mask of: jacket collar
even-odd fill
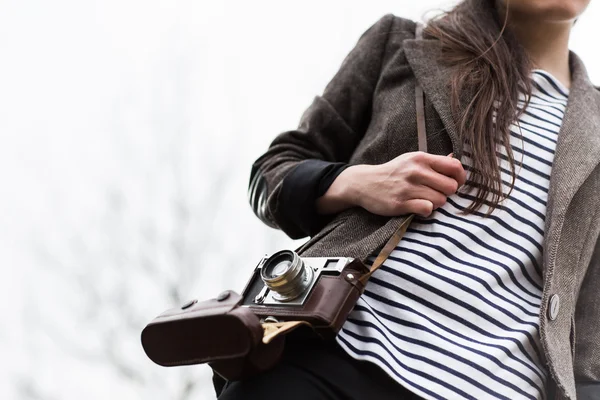
[[[590,81],[583,63],[575,53],[570,52],[570,62],[572,81],[566,111],[558,137],[550,182],[546,217],[544,247],[544,273],[549,266],[553,267],[556,255],[556,250],[565,215],[569,205],[578,190],[600,162],[600,94]],[[451,112],[449,79],[451,68],[438,62],[441,48],[438,40],[424,39],[406,39],[404,43],[406,57],[417,79],[422,86],[425,93],[438,113],[450,137],[455,155],[460,158],[462,154],[462,144]]]

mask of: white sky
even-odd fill
[[[134,227],[147,220],[164,232],[174,228],[168,205],[170,195],[180,190],[167,170],[175,161],[184,199],[199,208],[194,213],[195,228],[186,233],[190,256],[198,257],[198,276],[184,292],[190,296],[209,297],[228,287],[240,289],[249,273],[230,267],[208,268],[219,263],[218,251],[193,252],[205,221],[223,222],[213,229],[208,248],[221,248],[236,234],[244,243],[229,251],[240,259],[255,260],[264,253],[295,244],[259,223],[247,206],[245,189],[252,161],[259,156],[278,133],[295,128],[303,111],[323,89],[364,30],[387,12],[418,20],[427,10],[454,3],[435,0],[407,1],[283,1],[90,0],[20,1],[0,0],[0,241],[0,264],[4,278],[0,280],[0,353],[9,355],[0,366],[0,399],[37,398],[17,391],[18,377],[29,376],[43,399],[163,398],[168,393],[175,393],[179,370],[155,368],[136,347],[139,332],[133,331],[131,362],[167,379],[164,391],[122,379],[106,364],[68,354],[41,325],[25,320],[37,315],[53,322],[58,332],[95,332],[93,324],[104,324],[101,318],[87,325],[70,311],[79,300],[79,289],[53,267],[52,259],[38,255],[41,247],[76,266],[72,274],[93,277],[110,286],[127,275],[127,266],[114,276],[108,269],[90,270],[96,260],[75,257],[70,243],[80,240],[92,249],[119,236],[124,249],[139,241]],[[600,59],[597,44],[600,3],[594,1],[574,29],[571,47],[584,59],[593,82],[600,82]],[[144,322],[171,306],[141,283],[136,290]],[[124,194],[123,229],[103,230],[110,191]],[[206,209],[215,186],[209,186],[215,169],[223,170],[229,165],[218,209]],[[202,384],[196,398],[212,398],[207,368],[197,368]],[[101,311],[111,299],[100,297],[97,306]],[[94,348],[95,344],[79,338],[82,346]],[[154,257],[170,260],[159,248]]]

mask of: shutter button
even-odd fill
[[[181,309],[184,310],[191,307],[192,306],[198,302],[198,300],[196,299],[189,301],[182,306]]]
[[[548,314],[549,320],[553,321],[557,319],[560,307],[560,300],[559,295],[556,294],[552,295],[549,301]]]
[[[223,291],[217,296],[216,300],[220,302],[225,300],[229,298],[230,296],[230,292],[228,291]]]

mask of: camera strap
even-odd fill
[[[415,214],[410,214],[405,218],[379,253],[368,272],[359,279],[365,285],[372,274],[381,266],[398,244],[404,235]],[[424,104],[424,92],[419,82],[415,79],[415,97],[417,121],[418,145],[419,151],[427,152],[427,143]],[[423,25],[417,22],[415,38],[422,39]]]

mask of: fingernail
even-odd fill
[[[453,152],[449,154],[448,157],[453,157],[454,156]]]

